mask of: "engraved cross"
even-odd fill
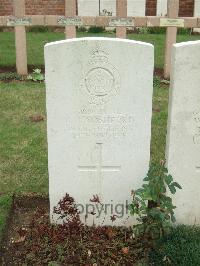
[[[102,160],[102,143],[96,143],[98,148],[98,161],[96,165],[90,165],[82,166],[78,166],[78,170],[81,172],[96,172],[97,174],[98,189],[100,190],[102,186],[102,173],[105,172],[119,172],[121,170],[121,166],[105,165],[103,165]]]

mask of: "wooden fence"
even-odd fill
[[[148,16],[142,17],[127,17],[127,0],[116,0],[116,17],[110,16],[100,16],[94,17],[90,16],[76,16],[76,0],[65,0],[65,16],[47,15],[25,15],[25,0],[13,0],[14,8],[14,12],[13,16],[0,16],[0,26],[11,27],[15,27],[16,65],[17,73],[23,75],[28,75],[27,64],[26,32],[26,27],[31,26],[65,26],[65,34],[66,38],[76,38],[76,26],[91,26],[116,27],[116,37],[121,38],[126,38],[126,31],[127,27],[167,27],[165,55],[164,74],[165,78],[169,78],[170,72],[170,66],[172,45],[176,42],[177,32],[177,28],[181,27],[184,28],[200,28],[200,17],[178,17],[179,5],[179,0],[168,0],[168,12],[167,17]]]

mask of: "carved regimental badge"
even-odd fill
[[[101,49],[97,47],[92,53],[87,66],[84,72],[84,77],[81,82],[81,88],[84,92],[88,94],[89,102],[95,104],[101,104],[105,103],[115,95],[119,93],[120,83],[120,78],[119,73],[113,65],[109,61],[109,57],[107,53]]]

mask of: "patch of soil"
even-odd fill
[[[38,196],[31,193],[21,196],[16,196],[18,197],[13,196],[13,201],[12,206],[10,210],[8,219],[7,220],[7,225],[3,236],[2,243],[0,243],[0,265],[16,265],[12,263],[15,259],[14,258],[14,253],[10,253],[9,249],[13,246],[12,242],[19,238],[19,234],[18,231],[22,228],[29,228],[30,226],[31,221],[34,216],[34,212],[39,208],[45,208],[47,212],[49,209],[49,201],[47,197],[39,196]],[[15,249],[18,249],[17,245]],[[18,265],[20,264],[15,264]]]
[[[0,66],[0,73],[5,73],[16,72],[16,67],[14,66]]]
[[[0,73],[12,73],[10,72],[14,73],[12,72],[16,73],[17,71],[15,66],[0,66]],[[36,65],[38,66],[32,65],[28,65],[28,72],[31,73],[32,73],[34,69],[38,68],[42,70],[42,73],[44,73],[44,69],[45,69],[44,65]]]
[[[48,198],[41,197],[30,195],[14,198],[13,206],[10,218],[1,249],[0,265],[78,265],[90,266],[107,265],[133,265],[140,261],[145,261],[149,250],[148,241],[144,239],[135,238],[131,228],[105,226],[97,227],[93,226],[91,227],[85,226],[80,222],[79,215],[75,207],[73,199],[68,195],[60,202],[54,211],[61,219],[65,218],[65,223],[61,224],[50,224],[49,219],[49,209]]]

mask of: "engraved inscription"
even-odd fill
[[[7,19],[7,26],[27,26],[31,25],[31,18],[25,18],[25,17],[23,18],[11,17]]]
[[[193,136],[193,142],[194,144],[198,144],[199,146],[200,142],[200,110],[196,110],[198,111],[194,111],[193,114],[193,120],[195,124],[195,134]]]
[[[122,114],[108,115],[96,114],[88,115],[80,114],[78,120],[78,121],[75,125],[73,117],[69,117],[68,119],[67,126],[68,131],[69,131],[73,138],[84,138],[91,137],[112,138],[122,138],[126,136],[131,132],[133,131],[134,119],[135,118],[131,115],[120,115]]]
[[[82,20],[81,19],[81,18],[68,17],[60,16],[57,21],[57,22],[59,25],[72,26],[82,26],[83,24]]]
[[[109,26],[112,27],[121,26],[134,27],[134,19],[130,18],[112,18],[111,20],[110,18]]]
[[[193,136],[193,143],[196,145],[200,145],[200,110],[197,110],[193,112],[192,116],[194,124],[195,132]],[[199,166],[197,165],[195,166],[196,172],[200,173],[200,164]]]
[[[88,62],[85,68],[83,73],[83,77],[80,83],[80,87],[82,92],[86,94],[87,93],[89,103],[98,105],[107,103],[112,97],[119,93],[120,83],[120,78],[119,73],[115,67],[109,62],[109,58],[108,54],[99,47],[98,47],[91,53],[91,57]]]
[[[160,26],[163,27],[184,27],[184,19],[176,19],[164,18],[160,18]]]

